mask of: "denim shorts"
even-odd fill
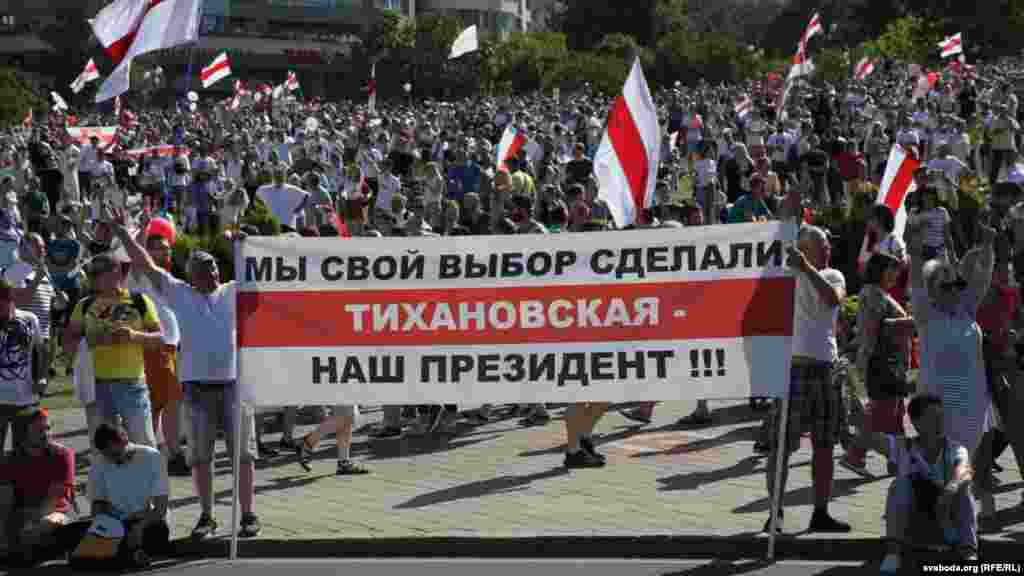
[[[152,411],[148,388],[144,380],[101,380],[97,379],[95,385],[96,410],[99,421],[116,424],[120,418],[126,428],[131,442],[156,447],[156,440],[152,422]]]

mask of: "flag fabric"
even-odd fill
[[[616,99],[608,116],[606,127],[594,159],[595,172],[599,185],[599,197],[605,201],[614,220],[619,227],[630,225],[638,219],[640,211],[652,205],[657,179],[661,148],[658,115],[638,58],[634,62],[621,95]]]
[[[114,102],[114,114],[119,120],[121,117],[122,104],[120,96],[116,96]]]
[[[800,41],[800,52],[806,52],[806,46],[809,40],[815,35],[823,33],[823,29],[819,13],[815,13],[810,20]]]
[[[913,175],[922,163],[905,149],[897,144],[892,147],[886,166],[876,203],[888,206],[892,210],[895,217],[895,227],[893,231],[896,236],[902,237],[904,232],[907,219],[906,198],[915,188]],[[866,265],[873,249],[866,234],[858,258],[858,267],[862,268]]]
[[[478,34],[476,25],[472,25],[461,32],[456,38],[453,43],[450,54],[449,59],[454,59],[471,52],[477,51],[479,48]]]
[[[201,70],[201,79],[204,90],[208,88],[217,82],[231,75],[232,73],[228,56],[226,52],[222,52],[206,67]]]
[[[962,76],[972,74],[976,67],[967,64],[963,54],[962,54],[956,59],[951,60],[946,69],[957,76]]]
[[[51,91],[51,97],[54,103],[53,109],[57,111],[65,111],[69,110],[69,107],[64,99],[60,95],[60,94],[54,91]]]
[[[742,101],[741,101],[734,106],[734,110],[738,118],[742,119],[749,115],[753,108],[753,103],[749,95],[745,95]]]
[[[941,51],[941,57],[945,58],[963,53],[962,40],[962,33],[957,33],[957,34],[947,37],[941,42],[938,45]]]
[[[286,87],[285,83],[274,87],[271,94],[274,99],[278,99],[283,97],[285,93]]]
[[[367,86],[368,98],[368,110],[370,114],[374,114],[376,111],[376,76],[375,72],[376,68],[376,62],[371,64],[370,75]]]
[[[96,65],[94,59],[90,59],[83,70],[70,86],[74,94],[76,94],[80,92],[88,82],[94,81],[101,78]]]
[[[285,84],[285,88],[290,92],[294,92],[300,89],[300,85],[296,73],[292,71],[289,71]]]
[[[496,163],[499,168],[505,168],[507,160],[518,155],[519,151],[526,145],[527,139],[525,135],[510,124],[506,127],[502,137],[498,145],[496,157]]]
[[[937,73],[923,70],[918,77],[912,96],[912,100],[918,100],[925,97],[937,83],[939,76]]]
[[[797,78],[813,74],[815,68],[812,61],[807,54],[807,46],[810,39],[816,35],[823,33],[820,15],[816,12],[810,20],[798,43],[798,48],[781,95],[776,106],[777,114],[780,119],[785,119],[784,107],[793,83]]]
[[[128,69],[133,58],[140,55],[196,41],[198,37],[201,0],[116,0],[97,14],[95,18],[89,21],[95,34],[113,61],[115,69],[102,85],[96,97],[96,102],[102,102],[124,93],[130,86]]]
[[[876,62],[867,57],[865,57],[860,60],[856,66],[854,75],[856,80],[863,80],[873,72],[875,68]]]
[[[28,128],[32,128],[33,124],[33,111],[31,108],[23,120],[23,127]]]

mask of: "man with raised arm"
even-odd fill
[[[194,251],[188,263],[189,284],[176,279],[155,263],[145,248],[136,241],[128,229],[124,212],[107,205],[104,210],[105,219],[111,222],[116,237],[122,242],[136,269],[148,278],[158,296],[164,299],[177,317],[181,338],[179,379],[184,386],[187,401],[191,407],[192,425],[189,446],[194,481],[202,512],[192,535],[194,539],[204,539],[215,533],[218,526],[213,514],[212,467],[218,424],[224,424],[229,454],[233,454],[236,428],[234,420],[236,396],[237,355],[235,314],[237,282],[221,283],[216,259],[206,252]],[[253,510],[254,488],[255,434],[254,415],[251,408],[245,406],[242,411],[241,466],[237,472],[240,476],[241,536],[249,538],[258,534],[261,525]]]

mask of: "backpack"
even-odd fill
[[[132,307],[137,310],[143,319],[146,315],[147,308],[144,295],[138,292],[129,292],[132,300]],[[94,295],[83,297],[81,301],[82,318],[84,319],[89,309],[96,299]]]

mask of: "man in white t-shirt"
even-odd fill
[[[155,289],[175,313],[181,337],[179,379],[183,384],[191,415],[191,431],[189,439],[193,477],[201,506],[201,515],[192,533],[193,539],[202,540],[214,534],[218,526],[213,514],[213,467],[218,426],[223,424],[229,453],[233,453],[235,442],[239,444],[241,466],[239,470],[241,519],[240,536],[249,537],[257,535],[262,527],[253,510],[256,445],[255,422],[252,407],[242,407],[241,437],[236,439],[234,416],[237,391],[236,301],[238,284],[234,281],[222,284],[216,259],[210,253],[195,251],[188,262],[189,284],[178,280],[156,265],[151,256],[128,232],[124,212],[118,211],[104,215],[114,223],[115,234],[125,247],[134,267],[144,274]]]
[[[375,206],[376,210],[392,213],[392,201],[395,195],[399,193],[402,188],[400,179],[392,172],[392,163],[390,159],[386,159],[381,164],[382,173],[379,177],[378,182],[378,189]]]
[[[808,532],[842,533],[850,532],[850,526],[831,517],[826,509],[831,498],[834,473],[833,451],[838,435],[841,400],[841,389],[833,385],[832,370],[838,356],[836,325],[839,310],[845,295],[845,278],[841,272],[829,267],[831,251],[829,234],[819,227],[806,226],[800,229],[796,248],[790,248],[788,263],[796,273],[796,292],[793,331],[793,354],[790,383],[789,421],[787,429],[787,448],[783,451],[780,494],[785,494],[790,455],[799,448],[801,435],[805,432],[811,433],[813,447],[812,476],[814,487],[814,510]],[[778,434],[777,430],[771,434],[771,451],[766,466],[768,496],[774,495]],[[779,501],[777,530],[781,532],[783,509]],[[765,525],[766,533],[771,530],[771,517]],[[776,418],[776,427],[781,423]]]
[[[298,219],[305,209],[310,197],[309,193],[296,186],[285,182],[288,169],[286,165],[280,163],[273,172],[273,182],[257,189],[256,197],[265,204],[275,218],[279,221],[282,226],[287,227],[294,231],[298,231]]]

